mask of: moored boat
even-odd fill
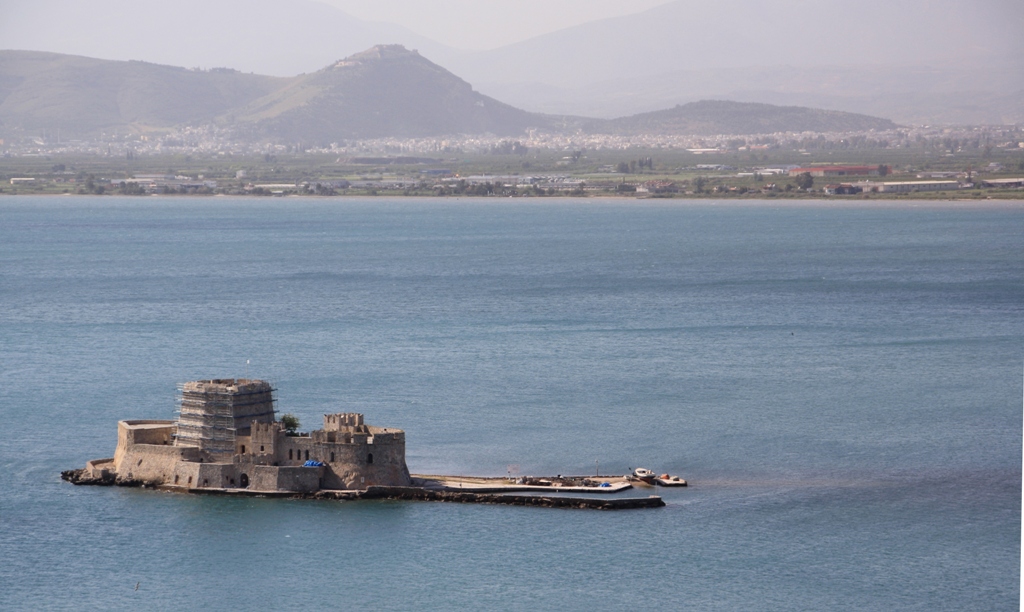
[[[654,472],[648,469],[644,468],[637,468],[633,470],[632,477],[635,479],[640,480],[647,483],[652,484],[656,476]]]

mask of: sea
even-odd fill
[[[1017,610],[1020,602],[1024,325],[1024,201],[944,202],[537,199],[52,197],[0,197],[0,609],[7,610],[643,610]],[[325,501],[197,496],[138,489],[71,486],[59,473],[114,454],[118,419],[175,418],[175,384],[194,379],[247,376],[268,379],[277,388],[278,412],[298,415],[304,429],[319,428],[324,413],[361,412],[371,424],[405,429],[408,466],[413,473],[477,475],[621,475],[638,466],[682,476],[687,489],[635,489],[618,496],[662,495],[665,508],[623,511],[574,510],[406,501]]]

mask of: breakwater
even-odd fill
[[[429,489],[420,487],[397,487],[371,486],[364,490],[321,490],[309,493],[244,489],[199,488],[193,489],[162,485],[153,487],[164,490],[212,495],[251,497],[276,497],[297,499],[344,500],[403,500],[526,506],[575,509],[620,510],[664,507],[666,503],[658,496],[631,498],[605,498],[601,499],[548,495],[503,494]],[[77,485],[143,487],[150,486],[138,480],[116,481],[113,477],[101,478],[92,478],[81,470],[68,470],[61,473],[62,479]]]
[[[449,491],[441,491],[415,487],[370,487],[364,491],[355,492],[355,499],[381,499],[467,503],[474,503],[561,508],[612,510],[656,508],[665,506],[665,502],[658,495],[640,498],[599,499],[548,495],[524,495]],[[348,492],[320,491],[311,497],[325,499],[345,499]]]

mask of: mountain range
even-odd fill
[[[292,77],[261,76],[228,69],[195,70],[135,61],[124,62],[29,51],[0,51],[0,136],[60,131],[67,137],[163,130],[178,126],[218,125],[255,139],[323,144],[349,139],[426,137],[464,134],[523,135],[530,127],[550,132],[579,132],[622,135],[653,134],[739,134],[803,131],[887,130],[896,126],[889,120],[846,112],[721,101],[705,101],[613,120],[530,113],[476,92],[470,84],[417,53],[398,45],[378,45],[313,72]]]
[[[739,0],[676,0],[641,13],[589,23],[489,51],[455,57],[446,63],[453,71],[475,83],[482,92],[534,111],[609,117],[652,110],[704,98],[716,98],[813,106],[886,116],[902,123],[1024,123],[1024,6],[1022,2],[1003,0],[858,0],[794,0],[758,2]]]
[[[171,5],[153,0],[4,0],[0,5],[0,45],[8,49],[34,50],[202,68],[221,67],[284,77],[310,72],[378,43],[398,43],[417,50],[475,86],[479,92],[533,112],[610,117],[646,112],[709,98],[829,108],[885,116],[903,123],[1024,123],[1024,7],[1018,0],[861,0],[854,5],[844,0],[675,0],[636,14],[595,21],[486,51],[464,51],[392,24],[360,20],[334,7],[311,0],[179,0]],[[450,19],[466,21],[468,27],[501,28],[501,23],[476,23],[472,14],[453,14]]]

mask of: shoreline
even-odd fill
[[[951,208],[998,209],[1024,208],[1024,194],[1010,194],[977,198],[928,198],[912,199],[901,196],[860,198],[854,197],[714,197],[690,196],[636,198],[610,194],[577,196],[509,197],[479,196],[443,196],[387,194],[381,195],[342,195],[328,196],[306,195],[268,196],[212,194],[138,195],[106,194],[41,194],[0,192],[0,201],[30,198],[51,199],[93,198],[111,202],[131,200],[148,201],[158,200],[186,201],[217,200],[239,202],[272,202],[280,199],[325,202],[369,202],[378,200],[390,203],[401,202],[476,202],[482,204],[493,204],[500,201],[514,200],[521,203],[541,204],[554,202],[578,204],[588,202],[604,204],[615,203],[639,205],[678,206],[770,207],[788,208],[813,207],[858,209],[883,208]]]

